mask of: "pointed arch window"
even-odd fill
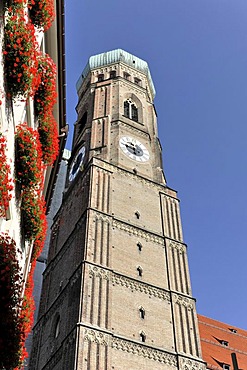
[[[137,122],[138,122],[138,110],[134,103],[129,99],[124,102],[124,116]]]
[[[142,277],[143,273],[143,268],[142,270],[141,266],[138,266],[137,268],[137,272],[139,277]]]
[[[142,250],[142,245],[139,241],[137,244],[138,250],[140,253]]]
[[[144,332],[142,331],[140,334],[140,339],[142,343],[143,341],[143,344],[146,340],[146,336]]]
[[[139,310],[139,314],[141,319],[144,320],[145,318],[145,311],[143,307],[140,307]]]

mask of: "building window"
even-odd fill
[[[225,370],[230,370],[230,365],[226,364],[223,364],[222,368]]]
[[[142,306],[139,310],[139,312],[140,318],[144,320],[145,318],[145,311],[143,307]]]
[[[233,333],[237,333],[237,330],[233,328],[229,328],[229,330]]]
[[[104,74],[99,74],[98,77],[98,82],[100,82],[104,81]]]
[[[141,277],[142,277],[143,273],[143,269],[139,266],[137,268],[138,276]]]
[[[145,342],[146,340],[146,336],[144,332],[141,332],[140,334],[140,338],[141,342]]]
[[[134,79],[134,83],[140,86],[141,86],[141,80],[140,79],[135,77]]]
[[[136,218],[139,219],[140,219],[140,214],[137,210],[135,213]]]
[[[116,78],[116,71],[111,71],[110,73],[110,77],[111,79]]]
[[[140,253],[142,250],[142,245],[139,241],[137,244],[137,246]]]
[[[128,100],[124,102],[124,116],[137,122],[138,122],[138,110],[134,103],[129,99]]]
[[[130,78],[130,74],[126,72],[125,73],[124,71],[123,76],[126,80],[129,80]]]
[[[57,338],[59,334],[60,330],[60,318],[59,314],[56,318],[54,329],[54,338]]]
[[[77,133],[81,133],[87,122],[87,112],[85,112],[80,120],[78,124],[78,128],[79,132]]]
[[[224,340],[221,340],[221,344],[225,346],[228,346],[229,344],[229,342]]]

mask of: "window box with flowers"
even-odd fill
[[[16,134],[16,150],[17,154],[16,163],[16,182],[20,184],[22,189],[34,187],[38,188],[41,186],[43,178],[42,151],[38,133],[37,131],[29,127],[28,127],[26,123],[18,126]]]
[[[22,285],[20,270],[17,257],[17,250],[15,241],[6,234],[0,234],[0,294],[1,298],[0,311],[0,331],[1,335],[0,340],[0,369],[12,369],[19,366],[21,363],[22,339],[22,331],[20,317],[19,313],[21,305],[21,301],[20,297],[21,293],[21,283]]]
[[[23,8],[13,8],[8,14],[4,32],[4,64],[8,95],[9,98],[15,98],[26,97],[29,95],[33,95],[39,83],[39,76],[37,72],[38,64],[37,56],[39,52],[38,49],[38,45],[35,36],[35,29],[31,22],[27,22]]]
[[[13,190],[13,183],[10,177],[10,166],[7,162],[6,151],[7,150],[6,141],[5,137],[0,134],[0,164],[1,162],[0,171],[0,217],[6,217],[6,213],[9,206],[9,203],[12,197],[11,191]]]
[[[40,55],[38,59],[38,71],[39,75],[40,83],[35,93],[34,98],[34,108],[36,116],[42,116],[53,109],[57,97],[56,90],[56,66],[54,62],[51,57],[47,54],[43,55]]]

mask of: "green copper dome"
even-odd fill
[[[147,76],[150,86],[153,97],[155,96],[155,90],[147,62],[121,49],[114,50],[103,53],[90,57],[88,62],[76,84],[77,91],[78,91],[84,79],[88,74],[90,70],[118,62],[122,62],[132,67],[133,67],[142,72]]]

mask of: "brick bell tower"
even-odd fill
[[[71,162],[68,167],[67,185],[62,205],[54,220],[48,263],[44,273],[43,288],[38,322],[34,329],[34,342],[30,364],[31,370],[143,370],[204,370],[205,366],[201,356],[195,301],[192,297],[187,259],[186,246],[183,241],[178,198],[175,191],[168,187],[162,169],[161,148],[157,133],[156,116],[153,101],[155,92],[147,62],[119,49],[91,57],[77,84],[79,100],[77,107],[78,119],[75,125]]]

